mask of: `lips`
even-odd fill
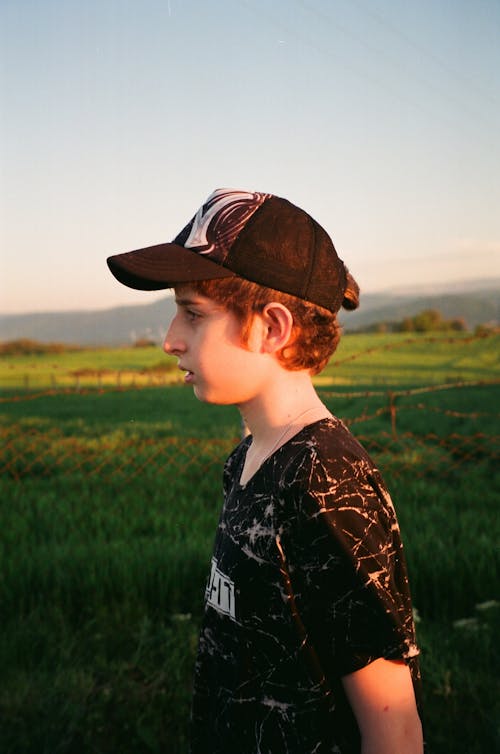
[[[185,372],[184,380],[185,384],[191,382],[194,377],[194,376],[193,372],[192,372],[184,366],[180,364],[179,363],[178,367],[181,371]]]

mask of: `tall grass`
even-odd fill
[[[214,463],[210,472],[188,479],[168,475],[131,480],[124,484],[103,483],[98,479],[58,476],[48,479],[4,480],[0,488],[2,504],[2,631],[0,657],[2,669],[0,741],[2,752],[114,752],[186,752],[190,683],[202,596],[220,500],[220,476]],[[434,752],[461,752],[494,751],[498,682],[492,667],[495,661],[495,632],[499,627],[497,605],[482,614],[475,606],[495,598],[498,572],[498,527],[493,495],[499,492],[490,479],[490,495],[477,494],[485,479],[480,470],[463,469],[464,473],[445,483],[398,477],[391,485],[404,535],[423,650],[428,735]],[[467,629],[453,626],[461,618],[475,618]]]
[[[4,754],[133,754],[186,752],[191,678],[206,575],[221,499],[221,463],[241,431],[237,412],[231,408],[201,406],[184,387],[160,390],[57,395],[0,405],[0,426],[4,439],[0,496],[0,668],[0,751]],[[364,415],[366,420],[351,424],[355,433],[361,435],[385,474],[397,507],[406,548],[422,649],[427,734],[430,754],[481,754],[498,750],[500,740],[499,670],[496,643],[500,626],[498,524],[499,474],[493,446],[497,423],[495,386],[436,392],[419,396],[399,396],[395,434],[386,410],[388,397],[385,385],[380,395],[341,398],[352,389],[341,385],[321,390],[333,411],[351,421]],[[456,438],[476,436],[466,453]],[[375,387],[365,379],[358,391]]]

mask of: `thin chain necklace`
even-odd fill
[[[280,445],[283,439],[289,431],[294,423],[306,415],[313,411],[317,411],[321,409],[321,406],[316,406],[306,410],[302,412],[298,415],[293,418],[287,425],[276,441],[271,448],[263,458],[261,464],[269,458]]]

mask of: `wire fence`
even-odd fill
[[[14,426],[1,432],[3,448],[0,460],[0,475],[19,481],[28,478],[51,478],[57,475],[82,475],[89,478],[98,477],[103,480],[132,478],[151,473],[158,475],[205,473],[215,465],[219,466],[238,440],[227,440],[188,438],[166,438],[162,440],[131,440],[117,446],[106,441],[89,443],[73,438],[63,437],[57,433],[45,433],[33,430],[19,434]],[[480,432],[466,436],[457,434],[441,437],[434,433],[419,436],[409,432],[402,434],[395,440],[391,433],[381,432],[376,436],[359,434],[355,435],[384,470],[397,477],[410,472],[419,478],[435,473],[446,475],[467,464],[496,466],[499,459],[499,437]]]
[[[58,475],[78,475],[90,478],[127,480],[149,474],[203,474],[220,464],[239,440],[238,426],[230,439],[196,437],[196,427],[190,437],[178,436],[171,430],[156,432],[154,437],[123,434],[113,429],[100,434],[92,431],[71,433],[55,420],[38,427],[28,418],[37,414],[37,400],[72,395],[102,397],[115,393],[163,386],[180,381],[180,373],[169,363],[160,369],[156,366],[134,371],[130,375],[123,369],[79,369],[68,372],[56,364],[46,364],[42,374],[37,374],[35,360],[31,373],[19,373],[27,364],[12,367],[18,389],[8,389],[0,399],[6,410],[0,428],[0,475],[19,481],[30,477],[49,478]],[[471,464],[497,470],[499,457],[499,379],[457,379],[450,381],[407,388],[357,390],[347,387],[331,389],[324,384],[318,387],[323,401],[347,424],[383,469],[396,476],[410,473],[416,476],[450,473]],[[374,353],[416,346],[430,349],[436,344],[460,348],[469,346],[468,363],[474,363],[478,353],[471,357],[471,349],[477,348],[485,337],[489,339],[487,362],[493,368],[482,369],[481,374],[496,376],[494,369],[499,335],[490,333],[477,336],[408,338],[388,342],[349,354],[335,362],[335,368]],[[10,412],[8,404],[34,404]],[[19,419],[6,422],[5,417],[16,415]]]
[[[392,438],[396,440],[398,436],[397,425],[397,419],[398,413],[410,411],[425,411],[459,419],[469,419],[475,422],[486,417],[496,420],[500,418],[500,412],[481,411],[477,410],[467,412],[430,405],[420,402],[401,405],[399,399],[412,396],[436,393],[443,391],[459,390],[463,388],[491,387],[500,385],[500,380],[482,380],[478,381],[467,381],[450,384],[432,385],[400,390],[348,392],[322,391],[323,398],[351,400],[351,399],[383,397],[385,403],[370,414],[365,411],[358,416],[344,420],[349,424],[355,424],[372,420],[384,416],[389,417],[390,421]]]
[[[32,398],[38,395],[51,394],[46,391],[72,391],[84,393],[88,389],[106,390],[110,388],[124,390],[147,387],[162,387],[181,383],[183,378],[177,368],[175,359],[167,359],[163,356],[161,361],[143,367],[109,366],[70,366],[63,360],[57,360],[45,353],[43,366],[36,355],[26,355],[19,360],[14,357],[9,360],[9,354],[0,354],[4,358],[0,375],[0,384],[3,390],[10,391],[17,400]],[[474,334],[398,337],[393,337],[385,342],[344,355],[335,355],[332,362],[336,371],[359,360],[363,361],[368,357],[423,346],[430,351],[435,347],[439,349],[450,347],[463,350],[468,346],[472,347],[487,343],[491,354],[497,354],[500,347],[500,333],[497,328]],[[453,384],[460,383],[459,371],[453,378]],[[12,396],[0,397],[0,403],[11,400]],[[125,349],[139,354],[143,349]],[[153,348],[151,352],[155,355],[159,349]],[[377,340],[377,335],[369,337]],[[135,360],[127,358],[128,363]]]
[[[499,415],[494,399],[500,380],[417,387],[413,389],[341,392],[323,390],[321,394],[326,403],[334,399],[338,414],[385,471],[397,476],[410,472],[417,476],[450,473],[466,464],[485,465],[497,468],[499,457]],[[68,435],[57,425],[44,430],[14,422],[0,427],[0,475],[19,480],[31,477],[48,478],[57,475],[80,475],[105,479],[128,479],[147,474],[203,474],[215,465],[220,465],[239,439],[237,434],[230,439],[183,437],[167,434],[153,437],[127,436],[114,432],[100,436]],[[441,405],[444,392],[451,396],[451,403],[459,406],[464,403],[462,392],[477,388],[488,390],[484,403],[492,410],[465,410]],[[21,394],[5,399],[11,402],[35,401],[39,398],[71,392],[50,390],[35,394]],[[421,400],[424,396],[433,398],[434,403],[426,403]],[[98,393],[103,396],[110,393],[109,389]]]

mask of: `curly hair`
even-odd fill
[[[277,302],[287,307],[293,318],[293,327],[290,341],[278,354],[279,362],[288,370],[298,370],[307,369],[313,374],[319,373],[325,366],[337,347],[341,334],[341,327],[337,319],[337,315],[326,309],[296,297],[252,282],[237,276],[225,278],[192,282],[186,284],[196,292],[211,299],[233,313],[241,323],[242,344],[247,344],[253,316],[262,311],[268,303]],[[346,269],[348,282],[342,305],[345,309],[356,309],[359,303],[359,289],[356,282]]]

